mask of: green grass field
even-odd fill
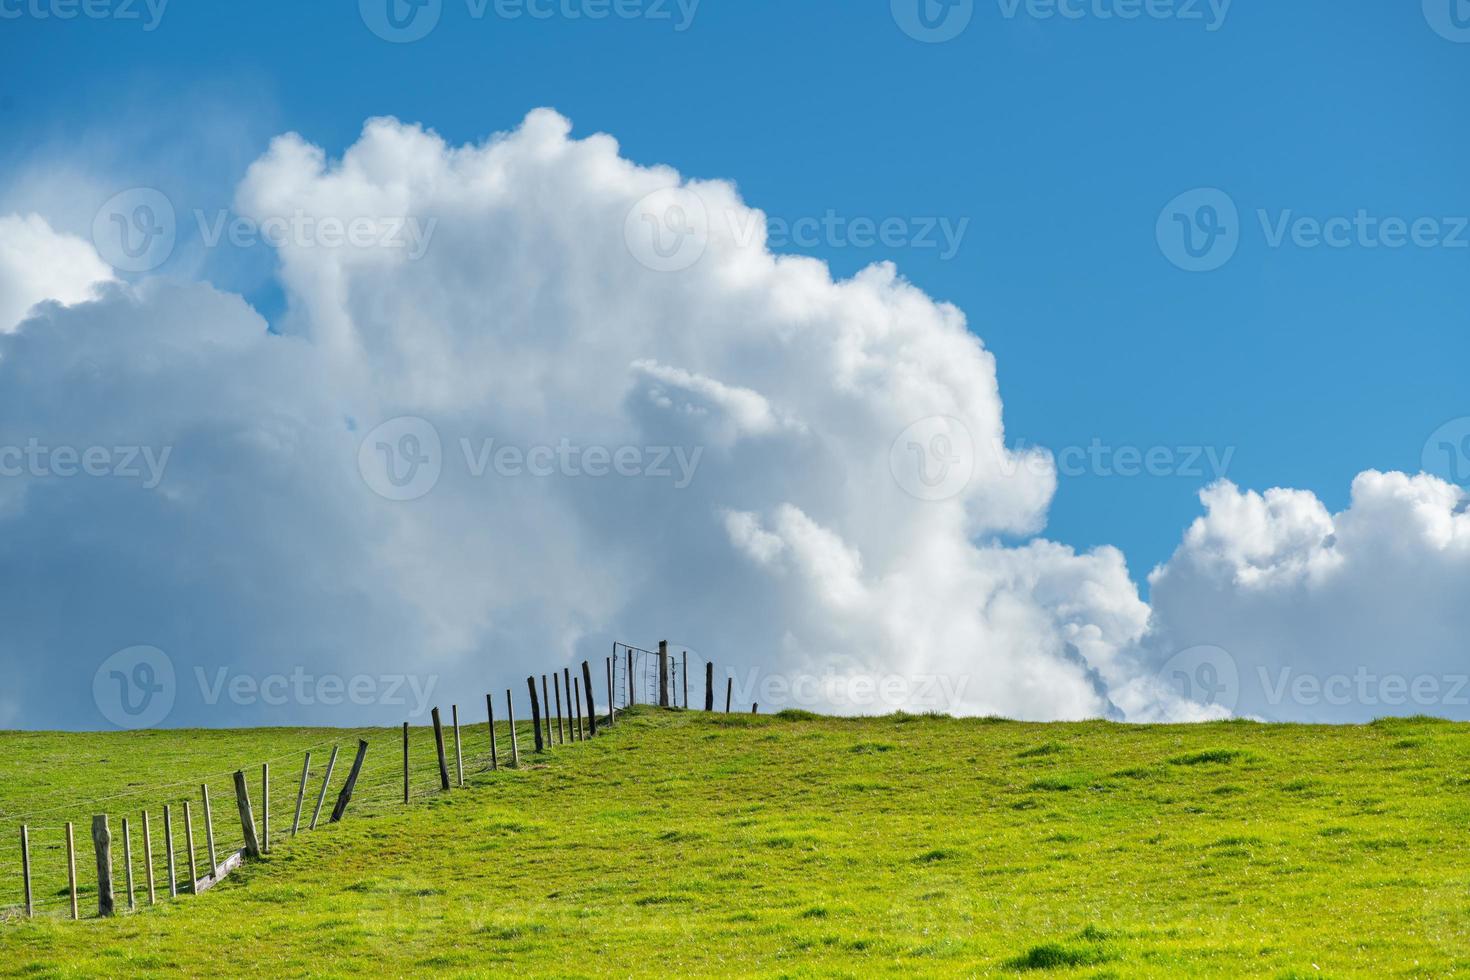
[[[907,716],[852,720],[638,711],[596,741],[557,748],[517,771],[479,772],[489,754],[485,724],[464,726],[468,788],[439,794],[429,733],[413,732],[414,802],[401,804],[400,733],[285,730],[78,735],[0,734],[0,903],[20,902],[18,823],[30,818],[40,916],[0,921],[0,972],[16,976],[181,975],[330,976],[517,973],[561,976],[634,974],[1156,976],[1445,976],[1470,969],[1470,739],[1464,726],[1419,719],[1345,728],[1229,724],[1146,728],[1099,723],[1051,725]],[[272,759],[272,853],[200,897],[186,896],[110,920],[67,921],[62,823],[77,823],[80,879],[94,883],[89,816],[105,807],[113,822],[153,810],[157,875],[163,876],[160,805],[191,796],[209,775],[220,852],[240,844],[228,771],[244,765],[258,795],[260,760]],[[344,823],[287,839],[304,747],[313,746],[313,795],[330,741],[343,745],[333,796],[360,733],[372,743],[359,795]],[[142,881],[141,842],[134,836],[135,866]],[[96,912],[90,887],[83,916]]]

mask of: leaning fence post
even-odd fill
[[[310,831],[316,829],[323,803],[329,787],[339,749],[338,745],[334,745],[326,769],[322,785],[309,827]]]
[[[668,644],[666,640],[660,640],[658,654],[659,660],[659,707],[664,708],[669,707],[668,677],[669,673],[668,654]]]
[[[213,876],[219,866],[212,821],[212,810],[208,786],[206,782],[201,787],[207,846],[209,859],[209,876]]]
[[[714,682],[713,678],[714,668],[712,662],[706,662],[706,668],[705,672],[706,676],[705,712],[713,712],[714,708]]]
[[[233,776],[239,815],[241,820],[246,856],[258,859],[261,855],[260,844],[256,834],[256,828],[251,806],[246,778],[242,770],[237,770]]]
[[[73,920],[79,919],[78,901],[75,862],[75,850],[73,825],[70,821],[65,824],[68,859],[68,874],[71,910]]]
[[[98,886],[98,917],[111,917],[114,913],[114,901],[111,860],[111,837],[107,815],[94,815],[92,823],[92,837],[95,851]]]
[[[582,664],[582,670],[588,705],[589,728],[592,738],[597,736],[597,724],[594,693],[591,676],[590,665],[585,659]]]
[[[498,762],[497,743],[493,710],[493,696],[487,693],[486,697],[487,713],[491,750],[491,767],[492,771],[498,770]]]
[[[156,905],[156,889],[152,847],[150,819],[147,810],[142,810],[145,858],[145,875],[150,906]]]
[[[186,841],[188,846],[189,892],[197,895],[199,877],[197,872],[195,839],[193,831],[190,801],[184,800],[184,813],[186,833]]]
[[[310,766],[311,753],[306,751],[294,814],[291,834],[292,838],[298,834],[302,812],[306,787]]]
[[[506,689],[508,722],[512,745],[512,766],[518,769],[519,765],[518,739],[513,710],[513,702],[511,691]]]
[[[269,763],[262,763],[262,803],[261,844],[262,852],[269,852],[270,848],[270,786]]]
[[[348,777],[340,793],[329,822],[334,823],[339,822],[345,814],[363,764],[368,745],[367,740],[360,740],[356,756]]]
[[[534,676],[527,678],[529,692],[533,725],[535,752],[540,753],[544,752],[544,747],[539,700]]]
[[[21,830],[22,866],[24,887],[25,913],[27,918],[32,918],[34,914],[34,907],[31,875],[28,827],[22,823]]]
[[[166,863],[170,898],[176,898],[178,893],[177,884],[177,874],[171,818],[171,808],[166,803],[163,808],[165,840]]]
[[[563,724],[561,688],[560,676],[553,669],[552,673],[553,691],[555,699],[556,717],[556,735],[559,744],[566,744],[566,739]]]
[[[727,692],[725,706],[725,713],[730,713],[731,709],[731,704],[733,689],[733,677],[727,677]]]
[[[125,857],[125,879],[129,911],[135,910],[134,880],[129,819],[125,817],[122,820],[122,829]]]
[[[431,712],[432,721],[441,785],[441,789],[447,792],[450,788],[450,781],[447,764],[440,712],[438,707],[434,707]]]
[[[462,749],[458,716],[457,705],[451,705],[456,763],[457,783],[462,789],[465,785]]]

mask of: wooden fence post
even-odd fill
[[[714,708],[714,679],[713,681],[714,668],[712,662],[706,662],[706,675],[705,712],[713,712]]]
[[[145,877],[148,891],[149,905],[156,905],[156,889],[152,847],[150,819],[147,810],[142,810],[145,858]]]
[[[725,705],[725,713],[730,713],[731,709],[731,702],[733,690],[733,677],[727,677],[727,693]]]
[[[752,707],[752,714],[758,714],[758,703],[754,703]]]
[[[589,723],[589,730],[592,737],[597,737],[597,723],[594,693],[589,662],[584,660],[582,664],[582,671],[587,700]]]
[[[534,737],[535,752],[540,753],[544,751],[544,744],[542,732],[539,699],[534,676],[527,678],[530,698]]]
[[[636,698],[633,674],[634,656],[632,648],[628,648],[627,653],[628,704],[630,707],[636,704]]]
[[[21,830],[22,864],[24,888],[25,912],[27,919],[34,917],[34,906],[31,874],[29,840],[28,827],[22,823]]]
[[[458,716],[457,705],[452,705],[451,708],[456,762],[457,782],[458,786],[463,788],[465,784],[460,730]]]
[[[107,815],[94,815],[92,822],[92,837],[95,851],[98,887],[98,917],[111,917],[114,913],[114,901],[111,858],[111,836]]]
[[[614,724],[616,712],[614,703],[613,668],[613,659],[610,657],[605,660],[607,679],[607,688],[609,700],[609,725]]]
[[[573,703],[573,681],[569,668],[563,667],[563,686],[567,700],[567,716],[569,740],[573,742],[578,740],[577,731],[572,727],[575,715],[575,709]]]
[[[555,699],[556,717],[556,735],[559,744],[565,744],[566,740],[563,722],[561,688],[560,676],[553,669],[552,673],[553,691]]]
[[[686,649],[682,656],[682,682],[683,704],[686,711],[689,707],[688,672],[688,652]]]
[[[270,791],[269,762],[262,763],[262,803],[261,844],[262,852],[267,854],[270,850]]]
[[[660,640],[658,654],[659,662],[659,707],[664,708],[669,707],[668,677],[669,673],[668,654],[668,644],[666,640]]]
[[[486,694],[487,713],[491,750],[491,767],[492,771],[498,770],[498,755],[497,751],[495,725],[493,713],[493,700],[492,695]]]
[[[403,787],[403,801],[406,806],[410,800],[410,760],[409,755],[410,739],[409,722],[404,722],[402,728]]]
[[[543,714],[545,729],[545,740],[548,747],[553,744],[551,726],[551,704],[548,686],[547,677],[544,673],[541,677],[541,689]]]
[[[187,847],[188,845],[189,889],[190,894],[197,894],[197,885],[199,878],[197,873],[196,854],[196,847],[192,824],[191,806],[189,801],[184,800],[184,811]]]
[[[585,737],[583,730],[582,713],[582,702],[580,688],[580,679],[574,677],[572,681],[574,696],[574,720],[576,737],[576,741],[582,741]]]
[[[311,753],[306,751],[294,813],[291,834],[292,838],[298,834],[303,807],[306,787],[310,766]]]
[[[75,850],[73,826],[72,822],[67,822],[65,827],[68,858],[68,874],[71,912],[73,921],[79,919],[78,901],[75,862]]]
[[[256,831],[256,827],[252,810],[246,778],[242,770],[237,770],[233,777],[237,803],[237,808],[242,825],[244,847],[247,857],[258,859],[262,853]]]
[[[450,779],[447,764],[440,712],[438,707],[433,707],[431,714],[441,785],[441,790],[446,792],[450,790]]]
[[[125,878],[128,906],[129,911],[135,910],[134,878],[129,819],[125,817],[121,819],[125,858]]]
[[[339,747],[334,744],[326,769],[322,785],[309,827],[310,830],[315,830],[317,825],[325,797],[327,793],[334,770],[335,761],[338,755]]]
[[[212,811],[208,785],[206,783],[201,785],[207,845],[209,861],[210,876],[213,876],[219,865],[212,822]]]
[[[177,884],[177,871],[172,831],[171,812],[171,807],[165,803],[163,808],[165,840],[166,864],[170,898],[176,898],[178,893]]]
[[[512,745],[512,767],[519,768],[518,734],[517,736],[513,709],[513,701],[511,691],[507,688],[507,713]]]
[[[367,740],[360,740],[355,759],[345,783],[340,793],[330,819],[329,823],[335,823],[340,821],[344,815],[349,804],[364,761],[368,745]]]

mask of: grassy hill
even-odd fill
[[[1470,744],[1465,727],[1416,718],[1348,729],[1234,724],[1139,728],[1100,723],[1052,725],[905,716],[858,720],[638,711],[597,741],[557,748],[523,769],[471,775],[467,789],[439,794],[428,732],[414,731],[415,802],[401,805],[400,733],[282,730],[81,735],[0,734],[0,903],[19,902],[19,817],[31,816],[38,898],[49,904],[35,921],[0,921],[0,972],[22,976],[204,974],[220,969],[263,976],[518,972],[541,975],[724,974],[996,974],[1100,976],[1441,976],[1470,969]],[[65,867],[56,829],[68,818],[77,822],[79,878],[92,883],[89,815],[106,807],[114,822],[151,806],[161,877],[161,802],[182,801],[210,773],[220,851],[240,843],[227,771],[246,765],[258,794],[259,761],[273,762],[273,852],[200,897],[184,897],[111,920],[65,921]],[[303,748],[313,744],[314,793],[329,740],[342,743],[338,784],[359,734],[372,742],[360,793],[344,823],[287,839]],[[478,770],[489,751],[484,724],[465,727],[467,769]]]

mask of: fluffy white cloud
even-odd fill
[[[48,300],[64,304],[73,304],[93,296],[96,285],[112,278],[111,270],[98,256],[92,245],[76,237],[56,232],[39,214],[0,215],[0,332],[12,331],[35,303]]]
[[[1189,530],[1174,557],[1151,575],[1152,628],[1147,642],[1156,664],[1184,654],[1180,688],[1250,716],[1292,720],[1353,721],[1413,712],[1470,718],[1470,661],[1465,656],[1470,617],[1470,520],[1465,492],[1432,476],[1368,471],[1355,479],[1350,507],[1333,515],[1310,492],[1276,489],[1260,495],[1222,482],[1201,494],[1207,512]],[[1202,646],[1209,649],[1203,656],[1187,653]]]

